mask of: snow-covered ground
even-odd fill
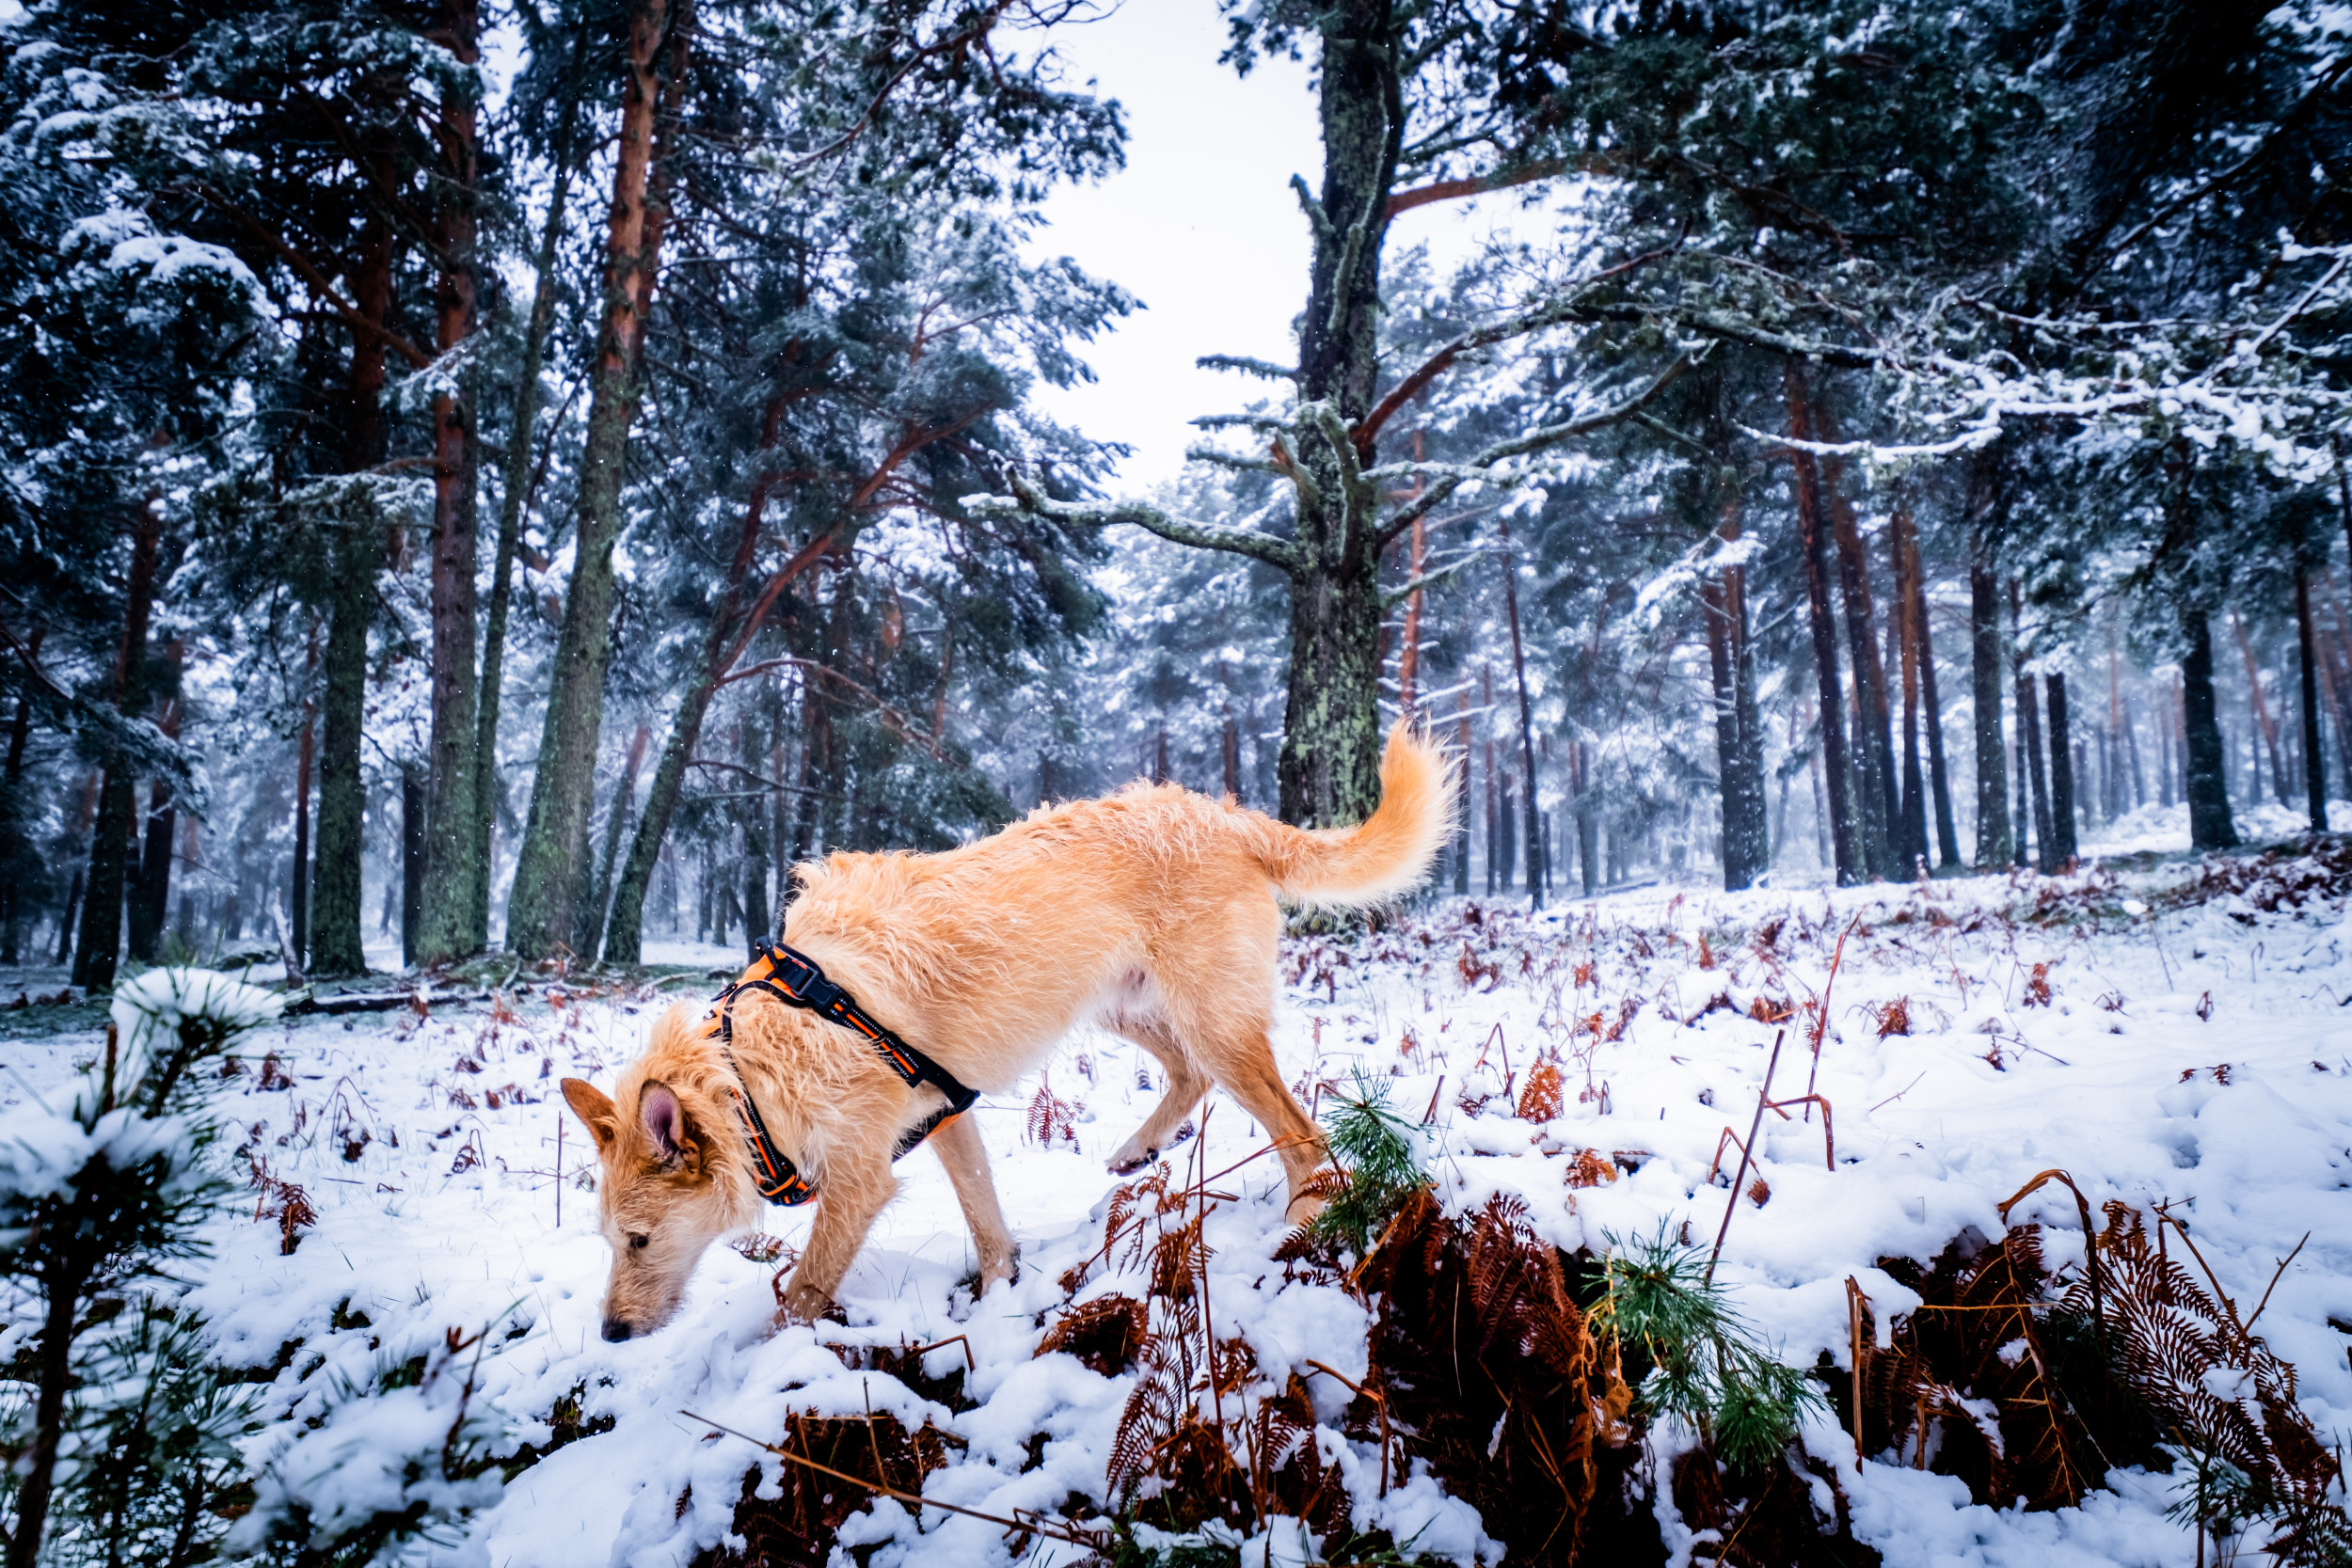
[[[1540,1234],[1570,1250],[1678,1224],[1709,1240],[1733,1196],[1706,1179],[1725,1128],[1745,1135],[1777,1031],[1749,1017],[1759,997],[1794,1005],[1772,1094],[1820,1093],[1832,1117],[1767,1118],[1757,1165],[1769,1200],[1738,1202],[1722,1266],[1743,1309],[1794,1364],[1849,1363],[1846,1278],[1856,1278],[1883,1326],[1915,1300],[1877,1259],[1931,1257],[1966,1227],[1999,1236],[1997,1204],[2044,1168],[2064,1166],[2094,1203],[2172,1201],[2227,1289],[2250,1300],[2308,1230],[2261,1321],[2323,1435],[2351,1429],[2352,1212],[2352,974],[2338,903],[2265,913],[2236,895],[2178,905],[2166,893],[2194,868],[2169,864],[2128,881],[1982,879],[1914,887],[1731,895],[1654,889],[1527,916],[1448,901],[1361,943],[1290,942],[1276,1045],[1285,1076],[1302,1084],[1379,1075],[1410,1116],[1436,1104],[1436,1173],[1449,1206],[1521,1194]],[[682,1563],[726,1534],[745,1470],[777,1463],[681,1412],[776,1439],[791,1412],[891,1412],[961,1437],[926,1495],[1004,1516],[1102,1492],[1106,1453],[1131,1381],[1034,1352],[1060,1275],[1101,1244],[1105,1157],[1157,1099],[1150,1059],[1108,1037],[1074,1037],[1041,1077],[1077,1110],[1075,1148],[1026,1142],[1032,1080],[978,1113],[1025,1261],[1019,1281],[975,1303],[970,1244],[938,1164],[920,1152],[840,1293],[853,1326],[775,1328],[771,1265],[714,1248],[674,1324],[646,1338],[607,1345],[596,1331],[608,1252],[577,1176],[588,1149],[553,1088],[565,1073],[609,1083],[668,998],[706,989],[698,979],[658,996],[531,985],[503,1018],[486,1007],[276,1023],[247,1053],[274,1049],[284,1073],[245,1073],[228,1102],[250,1151],[310,1195],[318,1223],[286,1257],[275,1223],[220,1222],[198,1294],[236,1358],[279,1369],[270,1397],[290,1416],[316,1410],[334,1380],[495,1323],[482,1397],[518,1423],[543,1419],[568,1392],[612,1428],[560,1449],[514,1481],[485,1527],[499,1568]],[[2191,1563],[2193,1538],[2165,1516],[2172,1477],[2120,1472],[2078,1510],[2031,1513],[1974,1506],[1960,1481],[1865,1455],[1826,1418],[1804,1434],[1852,1500],[1854,1534],[1897,1565]],[[1363,1309],[1335,1289],[1279,1286],[1280,1195],[1271,1160],[1227,1176],[1208,1227],[1214,1310],[1277,1378],[1314,1358],[1354,1377],[1365,1367]],[[1014,1561],[997,1526],[882,1501],[850,1526],[882,1566]],[[1356,1521],[1458,1560],[1494,1555],[1476,1517],[1422,1476],[1379,1498],[1364,1479]],[[827,1342],[906,1346],[954,1340],[923,1358],[931,1376],[972,1358],[973,1410],[951,1412],[882,1373],[851,1371]],[[95,1036],[0,1043],[11,1069],[0,1112],[69,1075]],[[1264,1147],[1263,1131],[1219,1095],[1184,1157],[1216,1172]],[[1567,1069],[1564,1114],[1541,1126],[1516,1117],[1509,1094],[1545,1050]],[[2083,1255],[2072,1196],[2049,1186],[2010,1217],[2044,1223],[2054,1267]],[[1573,1190],[1564,1174],[1587,1148],[1628,1174]],[[1826,996],[1829,1027],[1817,1063],[1805,1049],[1806,1001]],[[806,1212],[775,1212],[775,1234],[797,1242]],[[1881,1033],[1898,1001],[1911,1031]],[[666,958],[733,962],[717,949]]]

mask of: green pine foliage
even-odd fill
[[[1627,1243],[1608,1234],[1602,1297],[1591,1310],[1596,1333],[1615,1339],[1626,1361],[1625,1371],[1648,1414],[1677,1418],[1698,1433],[1721,1460],[1738,1470],[1753,1470],[1772,1462],[1787,1449],[1805,1415],[1827,1406],[1821,1393],[1803,1370],[1782,1364],[1731,1306],[1725,1289],[1708,1278],[1703,1250],[1680,1244],[1663,1223],[1656,1235]]]
[[[1388,1081],[1357,1073],[1353,1095],[1327,1095],[1322,1117],[1333,1163],[1344,1179],[1344,1184],[1310,1226],[1311,1235],[1340,1243],[1359,1256],[1368,1252],[1390,1219],[1411,1194],[1429,1183],[1417,1129],[1390,1106]]]

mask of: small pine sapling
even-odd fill
[[[167,1493],[204,1470],[161,1472],[164,1433],[210,1431],[203,1389],[185,1386],[186,1410],[124,1425],[120,1408],[153,1400],[158,1390],[135,1371],[164,1372],[178,1361],[144,1340],[153,1314],[177,1315],[166,1265],[199,1255],[198,1227],[218,1209],[228,1190],[205,1161],[217,1129],[207,1100],[222,1081],[218,1069],[198,1070],[278,1010],[278,998],[217,974],[158,968],[117,988],[103,1053],[72,1087],[64,1112],[40,1101],[18,1114],[0,1155],[0,1273],[24,1320],[8,1325],[31,1337],[29,1409],[8,1410],[5,1442],[16,1458],[0,1478],[0,1502],[15,1520],[8,1543],[8,1568],[31,1568],[36,1561],[108,1560],[122,1529],[144,1535],[144,1514],[108,1509],[99,1496],[72,1496],[55,1509],[66,1536],[43,1547],[58,1496],[112,1475],[155,1480]],[[119,1316],[91,1310],[103,1296],[132,1307]],[[181,1561],[199,1547],[193,1538],[176,1548]],[[169,1543],[154,1560],[172,1560]]]
[[[1754,1471],[1779,1459],[1807,1413],[1827,1404],[1804,1370],[1784,1365],[1759,1341],[1729,1303],[1725,1288],[1708,1279],[1704,1249],[1680,1245],[1671,1227],[1662,1224],[1656,1236],[1627,1243],[1608,1234],[1603,1299],[1592,1310],[1596,1333],[1614,1340],[1648,1413],[1675,1418],[1692,1429],[1734,1470]]]
[[[1380,1232],[1411,1195],[1428,1185],[1418,1130],[1390,1106],[1388,1083],[1359,1073],[1354,1079],[1354,1096],[1335,1092],[1326,1097],[1322,1119],[1334,1165],[1345,1180],[1308,1229],[1313,1237],[1340,1243],[1360,1256],[1366,1255]]]

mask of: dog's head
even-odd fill
[[[723,1140],[731,1134],[723,1108],[682,1072],[671,1083],[658,1076],[665,1065],[658,1033],[656,1051],[623,1074],[612,1098],[581,1080],[565,1078],[561,1085],[567,1102],[595,1138],[601,1165],[599,1188],[601,1227],[614,1256],[603,1310],[602,1337],[616,1342],[660,1328],[675,1312],[693,1267],[709,1243],[739,1226],[738,1198],[721,1168]]]

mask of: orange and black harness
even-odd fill
[[[934,1086],[946,1099],[946,1104],[901,1134],[892,1158],[899,1158],[925,1141],[939,1127],[970,1108],[978,1094],[869,1016],[847,991],[825,976],[818,963],[789,946],[759,942],[755,958],[742,977],[720,993],[706,1019],[713,1019],[723,1055],[738,1083],[737,1106],[753,1156],[755,1181],[761,1196],[773,1206],[796,1206],[815,1199],[817,1189],[773,1144],[732,1054],[732,1008],[738,996],[749,989],[768,992],[790,1006],[805,1009],[863,1036],[909,1087]]]

